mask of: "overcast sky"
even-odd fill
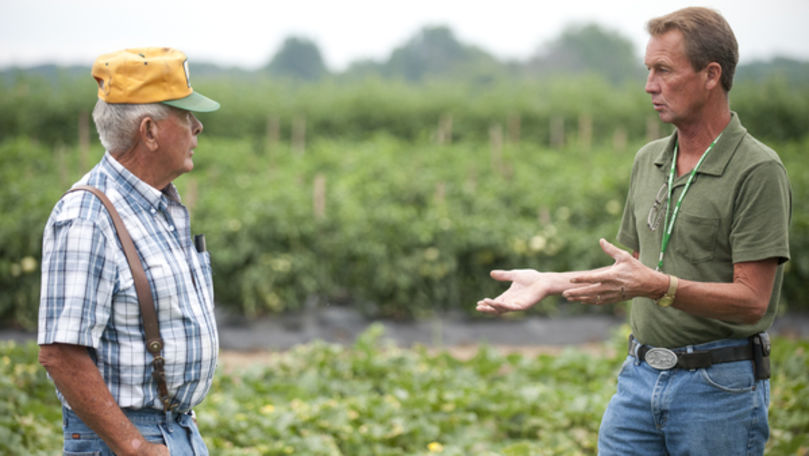
[[[168,46],[184,50],[191,62],[202,61],[254,69],[267,63],[286,37],[292,35],[310,38],[318,45],[328,66],[334,70],[342,70],[352,61],[365,58],[380,60],[386,58],[394,47],[401,45],[424,25],[448,25],[462,42],[479,46],[501,58],[524,59],[535,53],[540,45],[554,38],[567,24],[596,22],[631,39],[640,57],[648,40],[643,26],[648,19],[694,3],[686,1],[584,0],[521,1],[429,0],[388,1],[382,0],[294,0],[272,1],[220,0],[141,0],[137,1],[99,0],[0,0],[0,67],[49,63],[90,65],[98,54],[129,47]],[[779,55],[809,60],[809,0],[711,0],[699,4],[717,9],[726,17],[737,35],[742,62]]]

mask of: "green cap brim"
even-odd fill
[[[188,111],[199,112],[209,112],[218,110],[221,107],[219,103],[197,92],[192,92],[191,94],[185,97],[177,99],[163,101],[162,103]]]

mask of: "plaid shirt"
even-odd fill
[[[38,344],[66,343],[92,347],[91,355],[113,396],[121,407],[162,409],[152,371],[152,355],[146,351],[141,315],[131,272],[109,216],[101,201],[89,192],[73,192],[62,198],[54,208],[44,230]],[[105,193],[119,212],[137,249],[151,287],[164,345],[165,371],[169,392],[180,411],[186,411],[200,403],[209,390],[216,366],[218,345],[209,252],[197,252],[192,243],[188,213],[172,183],[162,193],[137,178],[107,153],[98,165],[77,183],[94,186]],[[63,404],[69,405],[57,391]]]

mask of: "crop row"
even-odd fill
[[[255,74],[235,74],[231,76],[203,76],[194,80],[195,88],[222,103],[221,111],[200,115],[210,135],[252,140],[255,148],[263,148],[267,142],[322,138],[364,139],[381,132],[408,141],[432,138],[444,141],[487,141],[493,129],[501,129],[504,137],[512,142],[523,141],[555,146],[574,136],[589,138],[594,142],[629,139],[640,140],[669,129],[657,120],[643,87],[643,79],[617,88],[598,76],[576,76],[540,81],[504,79],[478,84],[454,81],[435,81],[413,85],[387,80],[371,79],[353,83],[329,81],[312,84],[285,83]],[[59,72],[47,79],[23,72],[0,81],[0,137],[24,135],[52,144],[86,143],[92,134],[89,116],[96,98],[96,86],[88,72],[86,76]],[[737,84],[731,93],[731,107],[741,115],[750,131],[762,139],[784,141],[802,138],[809,129],[809,88],[789,86],[783,79],[772,78],[763,82]]]
[[[524,143],[469,142],[440,145],[433,142],[405,142],[383,134],[364,141],[316,140],[300,151],[285,142],[257,152],[251,141],[202,135],[194,157],[196,168],[176,181],[191,211],[194,233],[206,233],[212,257],[217,305],[247,316],[302,309],[306,303],[351,305],[370,317],[415,318],[450,311],[471,312],[477,299],[499,293],[503,286],[487,277],[492,268],[532,267],[543,270],[567,270],[603,266],[611,261],[596,244],[599,238],[615,239],[635,145],[617,151],[611,146],[586,147],[575,144],[555,149]],[[38,300],[42,228],[53,205],[63,191],[97,160],[102,151],[48,146],[21,138],[0,143],[0,206],[4,214],[0,224],[0,322],[33,328]],[[802,195],[809,194],[809,166],[803,157],[807,142],[790,142],[777,147],[789,171],[795,197],[791,244],[793,260],[787,264],[783,301],[792,310],[806,310],[809,293],[804,285],[809,278],[809,207]],[[552,313],[576,308],[550,299],[535,308],[538,312]]]
[[[350,347],[311,342],[281,353],[267,353],[245,369],[218,370],[210,395],[196,410],[200,429],[212,454],[234,456],[305,454],[315,456],[479,455],[483,456],[582,455],[595,453],[599,421],[615,385],[615,375],[625,355],[625,330],[595,354],[571,348],[556,354],[507,354],[483,345],[468,359],[455,358],[448,351],[420,348],[402,349],[387,343],[379,327],[371,327]],[[0,453],[10,455],[50,455],[59,453],[62,436],[59,403],[44,370],[37,363],[37,345],[0,342],[0,442]],[[775,338],[770,411],[771,434],[766,453],[773,456],[806,454],[809,444],[809,342]]]

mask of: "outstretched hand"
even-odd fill
[[[548,294],[541,280],[541,273],[531,269],[519,269],[517,270],[493,270],[490,274],[493,279],[500,281],[512,281],[510,287],[504,292],[495,298],[485,298],[477,302],[476,310],[484,313],[497,314],[512,311],[525,310],[541,300]]]
[[[527,309],[543,299],[546,296],[540,281],[541,273],[532,269],[514,269],[507,271],[496,269],[490,273],[493,279],[502,282],[511,282],[511,286],[505,291],[495,298],[485,298],[478,301],[476,310],[483,313],[496,314]]]
[[[574,274],[570,279],[571,283],[578,285],[570,288],[562,293],[563,297],[570,301],[575,301],[599,305],[621,302],[636,296],[644,295],[649,284],[654,282],[653,275],[659,274],[644,265],[631,254],[617,247],[604,239],[600,239],[599,243],[603,251],[614,259],[614,264],[608,267]]]
[[[568,300],[600,305],[621,302],[636,296],[647,295],[654,284],[666,279],[653,277],[660,274],[645,266],[632,255],[601,238],[600,243],[601,249],[615,261],[611,266],[588,271],[557,273],[553,272],[545,273],[530,269],[504,270],[493,270],[490,276],[496,280],[513,282],[507,290],[495,298],[485,298],[477,302],[476,310],[484,313],[495,314],[528,309],[549,295],[560,294]]]

